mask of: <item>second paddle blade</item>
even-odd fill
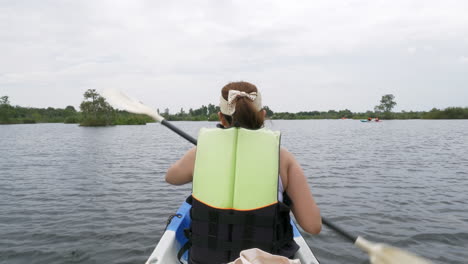
[[[371,242],[361,237],[358,237],[355,243],[357,246],[368,253],[372,264],[432,264],[430,261],[406,251],[401,249],[389,246],[384,244],[376,243]]]

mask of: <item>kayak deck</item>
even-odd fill
[[[191,208],[190,204],[184,202],[180,207],[177,212],[172,218],[164,233],[152,254],[147,261],[146,264],[176,264],[180,263],[177,257],[178,250],[188,241],[184,234],[184,229],[189,227],[191,221],[189,212]],[[296,253],[294,258],[300,260],[302,264],[320,264],[310,249],[294,223],[292,222],[295,242],[300,246],[300,250]],[[183,263],[187,263],[188,254],[186,251],[182,258]]]

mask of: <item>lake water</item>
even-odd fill
[[[60,124],[0,125],[0,263],[145,263],[162,234],[168,217],[190,193],[191,186],[171,186],[165,183],[164,175],[169,165],[192,146],[186,141],[159,124],[150,124],[146,126],[122,126],[102,128],[89,128]],[[311,189],[324,216],[349,231],[373,240],[404,248],[431,259],[435,263],[468,263],[468,120],[452,121],[386,121],[379,123],[365,123],[349,120],[311,120],[307,121],[269,121],[267,127],[282,131],[282,144],[294,154],[303,167]],[[319,235],[305,237],[321,263],[366,263],[366,255],[325,226]],[[200,127],[214,127],[216,123],[202,122],[174,122],[178,126],[195,137]]]

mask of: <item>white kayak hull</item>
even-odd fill
[[[180,263],[177,257],[178,250],[187,242],[187,238],[184,235],[184,229],[189,227],[191,221],[189,214],[191,205],[185,202],[184,202],[170,222],[155,249],[145,264],[178,264]],[[302,264],[320,264],[308,246],[293,222],[292,223],[294,234],[294,239],[300,247],[299,251],[296,253],[295,258],[300,260]],[[187,251],[182,258],[183,263],[187,263]]]

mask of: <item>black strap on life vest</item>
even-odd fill
[[[191,238],[191,242],[200,246],[212,249],[218,251],[224,251],[239,250],[250,248],[254,245],[259,248],[267,249],[272,248],[272,244],[268,242],[261,242],[250,240],[238,240],[230,241],[218,240],[209,236],[202,235],[192,234]],[[279,243],[273,244],[273,248],[276,248],[281,244]]]
[[[189,250],[192,245],[191,241],[190,240],[184,244],[178,252],[177,254],[177,258],[181,264],[183,263],[182,260],[182,258],[186,251]]]
[[[255,247],[274,254],[278,254],[287,257],[292,257],[299,247],[294,241],[288,206],[280,202],[276,204],[263,208],[250,211],[239,211],[228,209],[219,209],[211,207],[199,201],[194,199],[192,205],[191,213],[192,223],[190,232],[187,232],[188,238],[192,245],[189,255],[189,259],[194,263],[212,263],[209,261],[229,262],[238,257],[238,253],[242,250]],[[219,255],[223,255],[223,259],[219,259]],[[211,257],[210,252],[216,255]]]
[[[268,227],[272,227],[274,222],[274,217],[258,216],[254,214],[239,215],[219,213],[219,212],[215,210],[209,211],[203,211],[199,210],[191,214],[192,220],[197,221],[203,221],[210,218],[210,222],[213,222],[217,224],[221,224],[244,225],[249,226]]]
[[[206,219],[210,219],[215,222],[217,220],[218,224],[237,225],[244,225],[243,240],[237,241],[217,241],[216,236],[216,230],[212,227],[211,232],[207,235],[193,235],[191,229],[185,229],[184,234],[189,240],[182,246],[177,255],[180,262],[185,252],[191,248],[193,242],[199,246],[216,249],[222,251],[240,251],[241,249],[252,248],[254,244],[257,247],[272,253],[277,253],[286,257],[290,257],[297,251],[298,247],[294,241],[292,229],[289,216],[289,207],[292,203],[289,197],[284,192],[284,204],[279,204],[277,213],[278,219],[274,220],[270,217],[260,216],[254,214],[240,215],[233,215],[227,216],[215,211],[211,213],[207,210],[198,210],[190,212],[192,220],[197,221],[206,221]],[[269,228],[273,221],[276,232],[276,237],[280,239],[273,243],[265,243],[252,240],[255,228],[253,226]],[[193,201],[192,195],[187,197],[186,202],[192,205]],[[287,250],[282,249],[287,248]]]
[[[179,250],[177,254],[177,258],[181,264],[183,263],[182,260],[181,260],[186,251],[190,249],[192,245],[191,238],[190,240],[191,235],[191,231],[188,227],[187,229],[184,229],[184,234],[187,239],[188,237],[188,240]],[[186,203],[192,205],[192,197],[191,195],[186,198]]]

